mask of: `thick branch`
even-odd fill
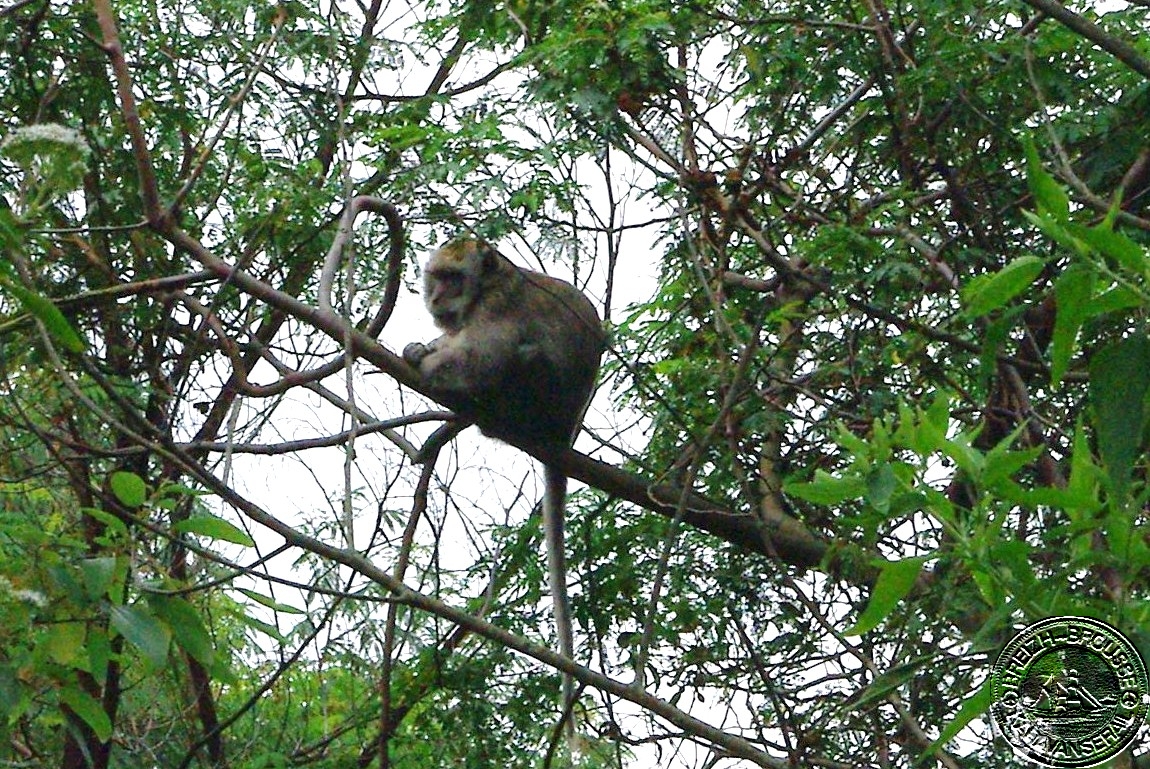
[[[1135,48],[1124,41],[1108,35],[1103,29],[1089,20],[1071,11],[1054,0],[1022,0],[1028,5],[1052,17],[1076,33],[1113,55],[1132,69],[1150,80],[1150,61],[1141,56]]]
[[[808,568],[818,566],[827,554],[828,546],[796,519],[781,513],[773,520],[763,521],[751,514],[734,512],[698,494],[667,483],[654,483],[643,477],[569,449],[557,453],[522,444],[521,448],[542,461],[555,464],[566,474],[604,492],[670,518],[678,516],[680,500],[684,506],[682,520],[689,525],[712,534],[741,548],[777,559],[797,567]]]

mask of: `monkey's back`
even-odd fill
[[[509,315],[518,316],[517,339],[518,353],[504,369],[497,385],[478,402],[477,422],[484,432],[494,437],[519,437],[538,442],[569,445],[595,386],[601,356],[606,347],[606,335],[594,306],[585,295],[569,283],[540,273],[519,268],[507,262],[519,274],[516,289],[507,295]]]

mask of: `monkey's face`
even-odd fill
[[[447,247],[434,253],[426,266],[424,294],[425,303],[437,326],[450,333],[456,332],[463,326],[478,295],[481,261],[473,251]]]

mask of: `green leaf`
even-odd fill
[[[180,533],[191,533],[250,547],[255,545],[254,540],[245,532],[226,520],[212,515],[198,515],[178,522],[172,526],[173,530]]]
[[[111,474],[109,481],[110,488],[119,501],[128,507],[135,508],[143,505],[147,498],[146,484],[137,474],[125,471],[118,471]]]
[[[1037,580],[1032,565],[1033,550],[1028,543],[1016,540],[998,542],[988,549],[989,556],[988,563],[994,564],[1000,570],[1004,567],[1016,581],[1016,592],[1021,593],[1025,592],[1032,595],[1032,591]]]
[[[50,335],[67,350],[74,353],[82,353],[87,347],[85,341],[80,337],[57,307],[47,298],[22,286],[16,282],[0,278],[0,284],[6,287],[17,299],[27,312],[42,322]]]
[[[853,627],[845,631],[844,635],[861,635],[877,627],[909,592],[915,583],[927,558],[919,557],[895,561],[883,561],[868,604]]]
[[[816,470],[814,481],[786,483],[784,487],[785,492],[812,503],[823,505],[832,505],[863,497],[868,491],[867,483],[863,479],[851,477],[843,478],[836,478],[821,470]]]
[[[909,407],[900,407],[900,423],[899,434],[904,441],[907,447],[924,456],[939,450],[945,445],[950,422],[950,394],[944,391],[939,393],[926,409],[917,409],[912,412]]]
[[[1028,211],[1022,211],[1023,216],[1037,226],[1040,231],[1052,240],[1072,253],[1087,256],[1090,250],[1087,245],[1072,235],[1064,224],[1056,220],[1048,214],[1038,214]]]
[[[106,741],[110,739],[113,730],[111,721],[101,704],[92,696],[75,685],[61,690],[59,694],[60,701],[65,705],[91,728],[96,737],[101,741]]]
[[[965,699],[955,715],[941,731],[939,736],[927,749],[927,754],[933,753],[942,747],[952,739],[968,724],[975,718],[981,716],[989,710],[992,702],[992,689],[989,679],[978,689]]]
[[[986,465],[986,458],[973,444],[973,437],[970,433],[962,432],[955,436],[954,440],[945,440],[941,447],[942,453],[954,460],[959,469],[974,479],[980,479]]]
[[[301,615],[307,613],[292,606],[280,603],[269,597],[247,589],[240,588],[238,591],[247,596],[258,603],[279,612]]]
[[[901,686],[914,679],[920,669],[934,661],[936,656],[930,655],[923,655],[881,673],[870,685],[866,687],[850,705],[851,709],[857,711],[867,709],[872,705],[886,699],[887,696]]]
[[[985,455],[985,468],[981,480],[988,488],[997,489],[998,484],[1009,481],[1015,473],[1035,460],[1042,454],[1045,448],[1040,446],[1022,451],[1012,451],[1008,449],[1005,440]],[[1025,429],[1024,425],[1014,432],[1015,436]]]
[[[1089,396],[1092,407],[1100,453],[1112,483],[1115,495],[1120,499],[1124,497],[1132,466],[1139,453],[1145,417],[1145,397],[1150,384],[1150,339],[1137,334],[1101,349],[1092,356],[1089,366]]]
[[[6,208],[0,208],[0,249],[14,249],[19,248],[22,244],[24,239],[21,233],[21,229],[12,211]],[[11,275],[11,271],[7,270],[0,270],[0,273]]]
[[[1102,293],[1094,299],[1090,308],[1089,317],[1098,317],[1109,313],[1122,311],[1142,306],[1142,300],[1137,292],[1126,286],[1120,285]]]
[[[1035,199],[1039,213],[1048,213],[1057,220],[1066,221],[1069,217],[1069,199],[1065,191],[1043,167],[1034,143],[1027,137],[1023,141],[1026,156],[1028,184]]]
[[[241,622],[259,631],[280,642],[286,642],[286,639],[279,629],[272,625],[245,614],[241,614],[237,617]]]
[[[115,557],[100,557],[80,560],[79,567],[84,580],[84,585],[89,597],[94,600],[101,598],[106,594],[115,574],[117,562]]]
[[[214,648],[211,637],[198,612],[192,604],[182,598],[152,594],[148,599],[150,608],[169,625],[178,644],[192,656],[207,667],[211,667],[214,660]]]
[[[962,290],[962,296],[968,317],[979,317],[1004,306],[1033,282],[1045,265],[1045,261],[1035,256],[1031,255],[1017,258],[996,273],[980,276],[969,282]]]
[[[94,624],[89,627],[86,647],[88,655],[88,661],[87,670],[98,684],[102,686],[106,683],[109,663],[113,657],[113,651],[109,636],[112,630]]]
[[[154,616],[138,605],[129,606],[113,606],[110,613],[113,627],[130,643],[138,649],[145,658],[157,667],[161,667],[166,661],[171,639],[171,630]]]
[[[1079,266],[1068,269],[1055,282],[1056,316],[1052,342],[1051,384],[1059,382],[1066,371],[1074,351],[1077,335],[1089,312],[1089,301],[1093,293],[1096,276],[1093,269]]]
[[[884,462],[873,469],[867,479],[867,490],[866,499],[875,509],[884,514],[889,511],[891,498],[897,487],[898,480],[890,463]]]
[[[67,667],[77,667],[83,669],[84,665],[79,663],[88,661],[85,647],[86,625],[82,622],[60,622],[51,626],[44,641],[44,650],[52,661]]]
[[[1071,234],[1088,245],[1103,256],[1112,260],[1128,271],[1139,276],[1143,275],[1149,266],[1146,251],[1138,244],[1120,233],[1115,232],[1104,225],[1085,227],[1068,223],[1067,229]]]
[[[1099,506],[1098,495],[1098,486],[1102,474],[1090,449],[1089,439],[1080,416],[1077,422],[1073,438],[1069,477],[1066,489],[1071,496],[1072,502],[1066,506],[1069,511],[1080,510],[1092,515]]]
[[[128,531],[126,524],[114,515],[110,513],[96,508],[84,507],[81,511],[104,525],[109,535],[126,535]]]

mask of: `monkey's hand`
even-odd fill
[[[419,372],[425,383],[437,396],[448,396],[455,399],[469,397],[474,394],[472,383],[463,376],[459,357],[449,344],[445,344],[444,336],[427,343],[409,343],[402,352],[402,357]],[[444,404],[457,408],[450,401]]]
[[[403,359],[418,370],[422,361],[430,354],[434,351],[433,347],[419,342],[415,342],[407,344],[402,352]]]
[[[455,411],[469,412],[475,408],[471,400],[474,393],[467,386],[467,380],[461,380],[459,361],[451,356],[450,343],[445,343],[445,338],[441,337],[426,344],[415,342],[407,344],[402,352],[403,359],[417,370],[425,386],[434,398]],[[452,429],[445,432],[442,427],[433,436],[430,442],[434,445],[437,437],[444,444],[471,422],[464,421],[457,424],[444,426]],[[418,456],[416,462],[425,461],[425,456]],[[432,452],[439,449],[433,445]]]

